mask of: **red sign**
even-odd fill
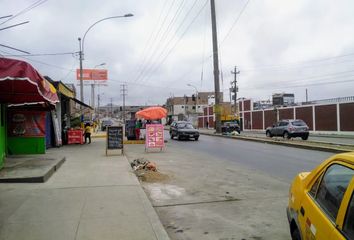
[[[74,144],[76,143],[83,144],[83,131],[81,130],[69,130],[68,132],[67,130],[68,144]]]
[[[162,124],[147,124],[146,127],[146,140],[145,142],[146,148],[163,148],[164,146],[164,128]]]
[[[45,119],[46,115],[45,112],[33,111],[9,111],[8,116],[8,137],[45,137]]]
[[[83,80],[102,80],[104,81],[108,79],[108,73],[106,69],[83,69]],[[80,69],[78,69],[76,70],[77,80],[80,80]]]

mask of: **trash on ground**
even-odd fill
[[[139,158],[132,161],[131,166],[133,169],[135,171],[143,169],[146,169],[152,171],[157,171],[156,164],[157,163],[151,162],[143,158]]]
[[[139,158],[134,160],[130,163],[132,168],[135,172],[137,176],[141,181],[148,182],[159,182],[164,181],[169,179],[168,175],[164,174],[161,173],[157,171],[157,167],[156,163],[152,162],[149,161],[143,158]]]

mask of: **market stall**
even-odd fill
[[[144,109],[136,113],[136,117],[139,119],[143,119],[147,121],[147,123],[145,126],[146,135],[145,136],[145,151],[148,151],[148,149],[158,149],[162,150],[165,146],[164,141],[164,128],[162,124],[159,123],[161,119],[166,117],[167,115],[167,111],[165,108],[159,107],[150,107],[145,109]]]
[[[59,102],[55,87],[41,76],[29,63],[20,60],[4,58],[0,58],[0,102],[6,108],[2,112],[2,116],[7,115],[4,119],[5,123],[4,125],[5,131],[0,131],[2,134],[1,138],[5,138],[6,146],[4,151],[10,154],[22,154],[45,153],[45,124],[46,112],[55,108],[55,104]]]

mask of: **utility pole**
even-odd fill
[[[83,57],[83,53],[82,49],[81,38],[78,38],[79,44],[79,51],[80,49],[79,53],[80,67],[80,101],[83,102],[84,102],[83,89],[83,63],[82,65]],[[82,110],[82,106],[80,103],[80,107]]]
[[[100,112],[100,96],[101,95],[97,94],[97,98],[98,102],[97,109],[98,113],[97,114],[99,120]]]
[[[113,98],[110,98],[111,102],[111,117],[113,117]]]
[[[214,110],[215,116],[215,125],[216,133],[221,133],[221,118],[220,99],[219,92],[220,94],[219,76],[218,55],[217,31],[216,23],[215,2],[214,0],[210,0],[211,10],[212,35],[213,49],[213,57],[214,75],[214,79],[215,99],[215,112]]]
[[[91,86],[91,105],[94,109],[95,107],[95,83],[92,83]]]
[[[240,74],[240,71],[237,71],[237,67],[235,65],[234,69],[235,70],[230,72],[233,74],[234,74],[234,82],[233,80],[231,89],[234,94],[233,96],[234,104],[234,114],[238,113],[237,112],[237,94],[238,90],[237,83],[237,74]]]
[[[308,89],[306,87],[306,104],[308,101]]]
[[[125,84],[121,84],[121,96],[123,96],[123,124],[125,124],[125,99],[127,95],[127,85]]]

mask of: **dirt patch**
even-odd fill
[[[170,179],[168,175],[161,173],[157,171],[153,171],[145,170],[141,169],[143,170],[139,170],[135,171],[136,174],[140,181],[152,183],[159,182],[164,182],[169,180]]]

